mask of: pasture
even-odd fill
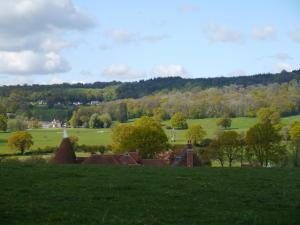
[[[68,131],[69,135],[74,135],[78,137],[80,145],[84,144],[89,145],[104,145],[111,144],[111,129],[98,129],[76,128],[75,129],[69,128]],[[62,129],[35,129],[28,131],[33,135],[34,144],[30,150],[34,150],[48,146],[54,147],[59,145],[62,137],[63,131]],[[216,124],[217,118],[207,118],[205,119],[198,119],[188,120],[188,125],[197,124],[201,124],[207,133],[207,137],[213,137],[214,133],[219,129]],[[252,126],[256,123],[256,118],[251,118],[242,117],[238,118],[232,118],[232,127],[230,128],[240,132],[245,132]],[[0,154],[15,153],[11,150],[7,147],[7,138],[11,133],[3,133],[3,131],[0,135]],[[176,144],[186,144],[185,130],[175,130],[176,138]],[[300,115],[296,116],[287,117],[282,119],[282,123],[285,124],[291,123],[295,121],[300,121]],[[172,130],[167,130],[164,125],[165,132],[170,139]],[[166,125],[170,125],[170,121],[164,121],[163,124]]]
[[[1,162],[0,167],[0,224],[11,225],[22,225],[37,224],[41,225],[68,224],[79,225],[85,224],[134,225],[143,224],[147,225],[168,224],[189,225],[196,224],[249,225],[299,224],[300,218],[300,169],[269,169],[225,168],[179,168],[123,167],[68,165],[37,164],[10,162]]]

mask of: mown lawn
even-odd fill
[[[76,135],[79,139],[79,144],[94,145],[104,145],[111,144],[111,129],[91,129],[77,128],[75,129],[68,129],[69,135]],[[36,129],[34,130],[29,130],[33,137],[34,141],[34,145],[32,146],[31,150],[35,150],[40,147],[41,148],[48,146],[54,147],[59,145],[63,134],[63,129]],[[216,124],[218,118],[208,118],[204,119],[200,119],[188,120],[188,125],[197,124],[201,124],[207,133],[207,137],[212,137],[218,128]],[[232,118],[232,125],[231,129],[235,130],[239,132],[245,132],[252,126],[256,123],[256,118],[239,117],[241,118]],[[0,132],[0,154],[14,153],[7,145],[7,138],[11,133],[6,133]],[[186,130],[176,130],[176,144],[186,144],[186,139],[185,134]],[[300,115],[296,116],[287,117],[282,119],[282,123],[287,124],[296,121],[300,121]],[[171,130],[164,129],[169,138],[171,137]],[[166,125],[170,125],[170,121],[166,121],[162,124]]]
[[[7,225],[13,224],[20,225],[52,225],[56,224],[75,225],[94,225],[98,224],[119,225],[129,225],[142,224],[149,225],[170,224],[174,225],[211,224],[219,225],[280,224],[299,224],[300,218],[300,169],[243,169],[235,168],[229,169],[213,168],[174,168],[128,167],[84,166],[76,165],[60,166],[47,164],[5,163],[0,163],[0,224]]]

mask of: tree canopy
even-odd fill
[[[119,124],[113,127],[112,137],[113,143],[113,151],[121,153],[138,150],[143,158],[153,158],[156,153],[164,151],[167,149],[167,145],[168,139],[161,126],[159,122],[154,119],[150,117],[143,117],[130,124]]]
[[[24,151],[30,148],[33,144],[33,140],[32,136],[29,132],[25,131],[19,131],[9,136],[8,140],[8,144],[12,149],[16,149],[20,151],[22,155],[23,153],[24,155]]]
[[[279,144],[281,140],[281,136],[279,135],[277,131],[274,127],[270,122],[267,122],[263,123],[259,123],[255,125],[248,130],[246,134],[246,142],[248,146],[248,151],[256,157],[262,167],[265,164],[267,167],[270,160],[276,161],[284,153],[282,148],[280,148]]]
[[[190,126],[187,131],[186,134],[187,139],[191,141],[193,143],[191,144],[198,145],[202,141],[206,134],[205,130],[204,130],[200,124],[197,124]]]
[[[171,124],[173,128],[178,129],[187,129],[188,127],[188,126],[185,116],[180,112],[176,112],[171,118]]]

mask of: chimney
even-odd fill
[[[187,156],[186,160],[187,158],[186,166],[192,168],[193,166],[193,150],[190,145],[187,150]]]

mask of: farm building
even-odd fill
[[[185,150],[184,148],[179,155],[175,156],[173,152],[169,151],[162,153],[158,154],[155,159],[142,159],[139,154],[138,150],[133,152],[129,152],[124,154],[95,154],[88,157],[77,157],[73,149],[72,145],[68,136],[66,130],[64,132],[64,136],[59,148],[56,153],[52,162],[56,164],[78,164],[87,165],[91,164],[114,165],[118,165],[137,166],[141,165],[146,166],[180,166],[189,167],[200,166],[202,165],[201,161],[198,157],[193,151],[190,143]]]

